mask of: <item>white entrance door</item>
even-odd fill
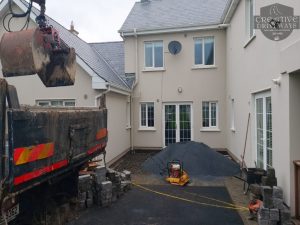
[[[164,143],[166,147],[170,144],[178,142],[190,141],[192,138],[192,105],[190,104],[182,103],[179,103],[175,104],[165,104],[164,107]]]
[[[272,106],[270,92],[258,94],[255,97],[255,119],[256,125],[255,129],[256,143],[257,167],[260,168],[267,169],[268,167],[272,167]]]

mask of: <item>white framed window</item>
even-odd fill
[[[199,38],[195,38],[194,41],[194,63],[196,66],[201,65],[214,65],[215,63],[215,42],[214,37],[203,37]]]
[[[205,101],[203,102],[202,103],[202,127],[205,128],[218,128],[218,102],[214,101]]]
[[[246,10],[245,14],[246,30],[246,36],[249,40],[250,39],[255,35],[254,24],[254,12],[255,1],[253,0],[246,0],[245,4]]]
[[[154,128],[154,103],[152,102],[146,102],[144,103],[140,103],[140,127],[143,128]]]
[[[152,42],[145,42],[144,46],[145,56],[145,68],[163,68],[164,64],[163,53],[163,41],[154,41]]]
[[[75,99],[53,99],[49,100],[36,100],[36,104],[37,106],[52,107],[74,107],[75,105]]]

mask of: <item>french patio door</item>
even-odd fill
[[[268,167],[272,167],[272,106],[270,92],[259,94],[255,96],[255,120],[256,124],[255,129],[256,139],[257,167],[260,168],[267,169]]]
[[[165,104],[164,107],[164,143],[166,147],[170,144],[178,142],[190,141],[192,138],[192,106],[193,105],[184,103],[180,104],[176,104]]]

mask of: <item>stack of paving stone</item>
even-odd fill
[[[93,197],[92,190],[91,179],[90,175],[80,175],[78,181],[78,203],[79,209],[84,209],[90,207],[92,207],[91,206],[93,202]]]
[[[263,176],[262,179],[262,186],[269,186],[274,187],[272,186],[277,186],[277,179],[275,175],[275,169],[273,168],[269,168],[267,171],[267,176]]]
[[[99,200],[98,204],[99,204],[103,207],[107,207],[111,205],[112,203],[112,194],[113,196],[112,187],[113,185],[111,181],[103,181],[100,186],[100,191],[98,193],[98,200]]]
[[[93,203],[96,205],[104,207],[108,207],[120,197],[127,191],[131,189],[131,174],[129,171],[125,170],[121,173],[105,167],[98,166],[88,175],[79,176],[78,191],[78,196],[79,208],[82,209],[91,207]]]
[[[263,186],[261,186],[261,193],[263,201],[263,205],[261,207],[258,212],[258,225],[292,225],[291,221],[291,217],[290,210],[284,205],[283,200],[283,192],[281,188],[276,186],[277,184],[277,180],[275,176],[275,172],[274,169],[269,169],[266,177],[262,179]],[[253,190],[257,190],[258,191],[255,187]]]
[[[131,189],[131,172],[126,170],[124,170],[121,174],[121,188],[122,192],[126,192]]]
[[[109,206],[112,202],[116,202],[118,198],[120,198],[124,193],[125,192],[131,188],[131,174],[130,172],[125,170],[121,173],[118,172],[109,168],[107,170],[105,167],[99,168],[98,167],[95,169],[93,190],[94,196],[94,200],[95,204],[101,206],[105,207]]]

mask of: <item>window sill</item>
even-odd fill
[[[247,41],[246,42],[244,45],[244,48],[246,48],[256,37],[255,33],[251,38]]]
[[[203,128],[199,130],[202,132],[218,132],[222,131],[218,128]]]
[[[192,68],[192,70],[205,69],[215,69],[218,67],[215,65],[194,65]]]
[[[141,127],[137,130],[140,131],[149,131],[153,132],[157,130],[154,128],[145,128],[147,127],[143,128],[145,127]]]
[[[164,67],[161,67],[157,68],[145,68],[141,71],[144,72],[161,72],[165,71],[165,68]]]

